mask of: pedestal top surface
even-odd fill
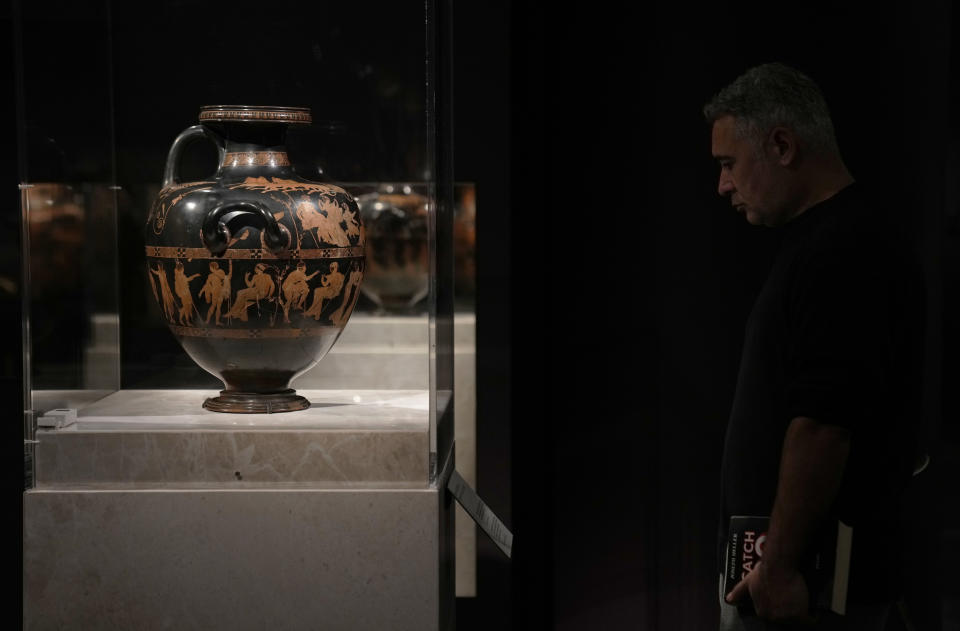
[[[429,399],[427,390],[297,390],[311,402],[311,407],[301,411],[267,414],[234,414],[214,412],[202,408],[203,400],[217,393],[205,390],[120,390],[80,409],[76,423],[57,432],[115,431],[145,430],[149,431],[205,429],[210,430],[319,430],[428,431]]]

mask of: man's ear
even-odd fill
[[[798,160],[797,149],[797,140],[793,131],[786,127],[779,126],[773,128],[768,137],[770,145],[774,153],[776,161],[782,166],[791,166]]]

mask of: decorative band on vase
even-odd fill
[[[235,121],[245,122],[276,122],[300,124],[307,124],[312,123],[312,116],[309,108],[264,106],[222,105],[202,106],[199,116],[199,122]]]
[[[214,256],[206,247],[145,246],[145,253],[147,257],[153,258],[176,259],[233,259],[248,260],[271,259],[320,259],[361,258],[365,256],[363,246],[358,246],[335,248],[309,249],[298,249],[290,250],[285,256],[278,256],[263,248],[247,249],[239,248],[226,250],[221,256]]]
[[[283,152],[230,152],[225,154],[221,167],[241,167],[264,166],[271,167],[286,166],[290,166],[290,162],[287,154]]]
[[[237,328],[191,327],[169,324],[171,331],[180,336],[187,337],[219,338],[234,339],[266,339],[316,337],[331,335],[338,331],[343,327],[329,326],[324,326],[305,328],[253,328],[247,329]]]

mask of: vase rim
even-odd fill
[[[303,107],[264,106],[240,105],[209,105],[201,107],[199,118],[199,122],[219,122],[223,121],[238,122],[276,122],[298,124],[312,124],[311,108]]]

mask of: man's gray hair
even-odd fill
[[[816,153],[838,153],[834,129],[824,97],[818,86],[807,76],[797,70],[780,63],[768,63],[751,68],[719,92],[702,110],[709,124],[729,114],[735,118],[735,134],[740,138],[749,138],[758,150],[770,129],[783,125],[793,130],[800,140]]]

